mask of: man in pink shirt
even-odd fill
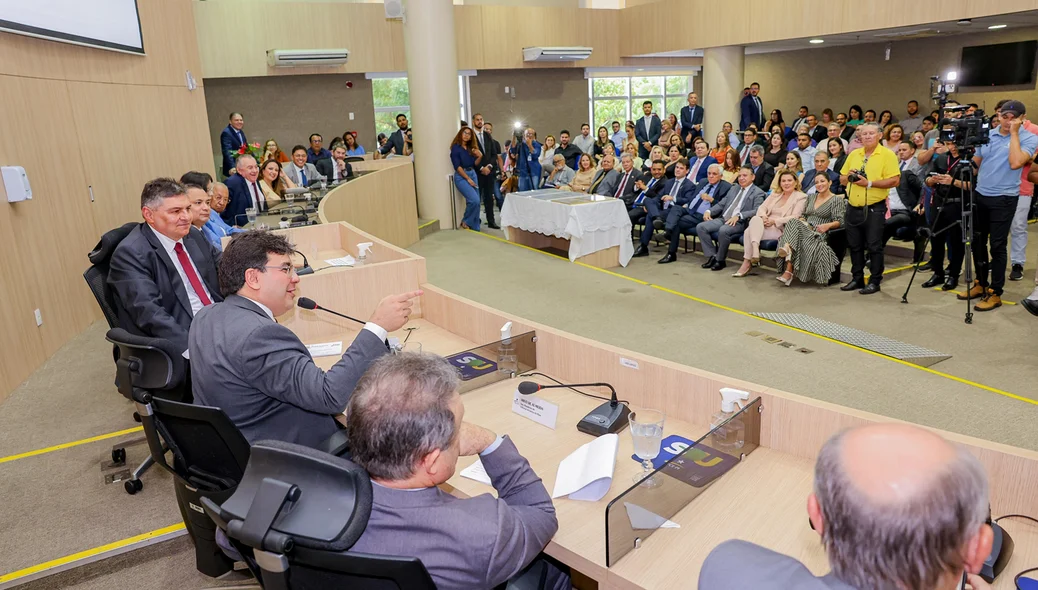
[[[1034,184],[1028,180],[1028,175],[1032,167],[1028,164],[1022,167],[1022,176],[1017,207],[1011,224],[1010,235],[1011,250],[1010,254],[1011,270],[1009,280],[1018,281],[1023,279],[1023,273],[1026,260],[1026,251],[1028,234],[1027,227],[1027,219],[1034,192]],[[1038,135],[1038,126],[1025,117],[1021,125],[1027,130]],[[997,112],[1002,103],[1007,101],[1000,101],[999,106],[995,107]]]

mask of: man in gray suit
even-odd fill
[[[765,192],[754,184],[753,166],[747,165],[740,168],[737,180],[737,187],[729,190],[723,199],[716,203],[703,215],[703,221],[696,226],[696,232],[707,260],[702,266],[718,272],[726,267],[726,258],[731,241],[745,231],[749,221],[763,203],[766,197]],[[715,231],[718,235],[716,248],[711,235]]]
[[[146,183],[141,196],[141,211],[145,222],[132,230],[119,244],[112,255],[107,282],[116,297],[116,310],[120,326],[133,334],[170,340],[181,351],[188,350],[188,331],[194,316],[206,306],[223,300],[218,288],[217,267],[221,254],[192,223],[191,203],[184,186],[169,178],[159,178]]]
[[[285,174],[296,186],[303,187],[307,187],[319,181],[325,181],[326,177],[321,174],[317,169],[314,164],[307,162],[307,148],[301,145],[296,145],[292,151],[292,161],[284,165],[283,170]]]
[[[536,578],[547,567],[547,588],[570,590],[570,577],[546,559],[536,559],[559,527],[553,504],[542,482],[508,437],[498,436],[484,428],[464,422],[465,407],[458,392],[459,376],[441,356],[406,353],[376,360],[358,384],[348,409],[347,428],[352,460],[366,469],[372,480],[372,507],[367,527],[351,551],[382,555],[405,555],[419,558],[440,590],[491,589],[523,572]],[[466,499],[457,498],[437,487],[453,476],[459,456],[478,456],[499,497],[485,494]]]
[[[991,589],[977,574],[992,550],[993,530],[986,522],[989,511],[988,482],[982,465],[968,450],[953,445],[934,433],[914,425],[898,423],[876,423],[838,433],[823,445],[815,466],[814,491],[808,498],[807,507],[812,528],[820,534],[832,572],[817,578],[796,559],[744,541],[729,540],[714,549],[702,565],[698,586],[701,590],[774,589],[860,590],[906,588],[933,590],[958,590],[964,571],[973,590]]]
[[[607,154],[602,158],[600,170],[595,175],[587,192],[591,194],[607,196],[612,196],[615,192],[621,176],[615,169],[616,160],[614,155]]]
[[[295,289],[299,279],[291,260],[294,249],[284,236],[263,230],[238,234],[225,248],[219,268],[220,290],[227,300],[208,307],[196,316],[189,334],[193,392],[197,404],[220,407],[250,442],[269,438],[316,448],[339,430],[333,416],[343,412],[358,380],[371,362],[389,352],[385,342],[388,332],[400,329],[407,322],[412,306],[411,301],[420,291],[386,297],[335,365],[327,373],[316,366],[305,346],[294,333],[274,320],[291,309],[295,302]]]

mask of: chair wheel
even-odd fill
[[[124,464],[126,460],[126,453],[124,448],[118,448],[112,450],[111,456],[113,463],[120,464]]]
[[[132,479],[124,482],[124,487],[126,492],[131,495],[135,494],[143,489],[143,483],[138,479]]]
[[[138,412],[134,412],[133,414],[133,418],[135,422],[139,423],[143,422]]]

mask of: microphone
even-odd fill
[[[358,323],[364,326],[367,322],[362,321],[347,315],[320,306],[313,300],[306,297],[300,297],[297,302],[298,307],[309,310],[320,310]]]
[[[611,392],[611,399],[594,409],[580,420],[577,425],[578,431],[597,436],[619,432],[629,424],[629,416],[630,410],[627,405],[618,401],[616,389],[610,384],[604,383],[563,384],[543,385],[530,381],[521,381],[517,388],[518,392],[523,395],[530,395],[543,389],[558,388],[597,387],[607,387]]]
[[[296,271],[297,276],[302,276],[312,274],[316,271],[309,265],[309,263],[304,253],[298,250],[294,250],[303,258],[303,267]],[[301,305],[301,304],[304,299],[316,305],[313,301],[305,298],[301,298],[300,301],[300,307],[305,307]],[[316,309],[316,307],[309,307],[306,309]]]

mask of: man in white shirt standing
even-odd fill
[[[595,138],[590,135],[590,126],[587,122],[581,125],[581,134],[572,140],[573,145],[577,146],[582,152],[590,155],[592,154],[595,141]]]

